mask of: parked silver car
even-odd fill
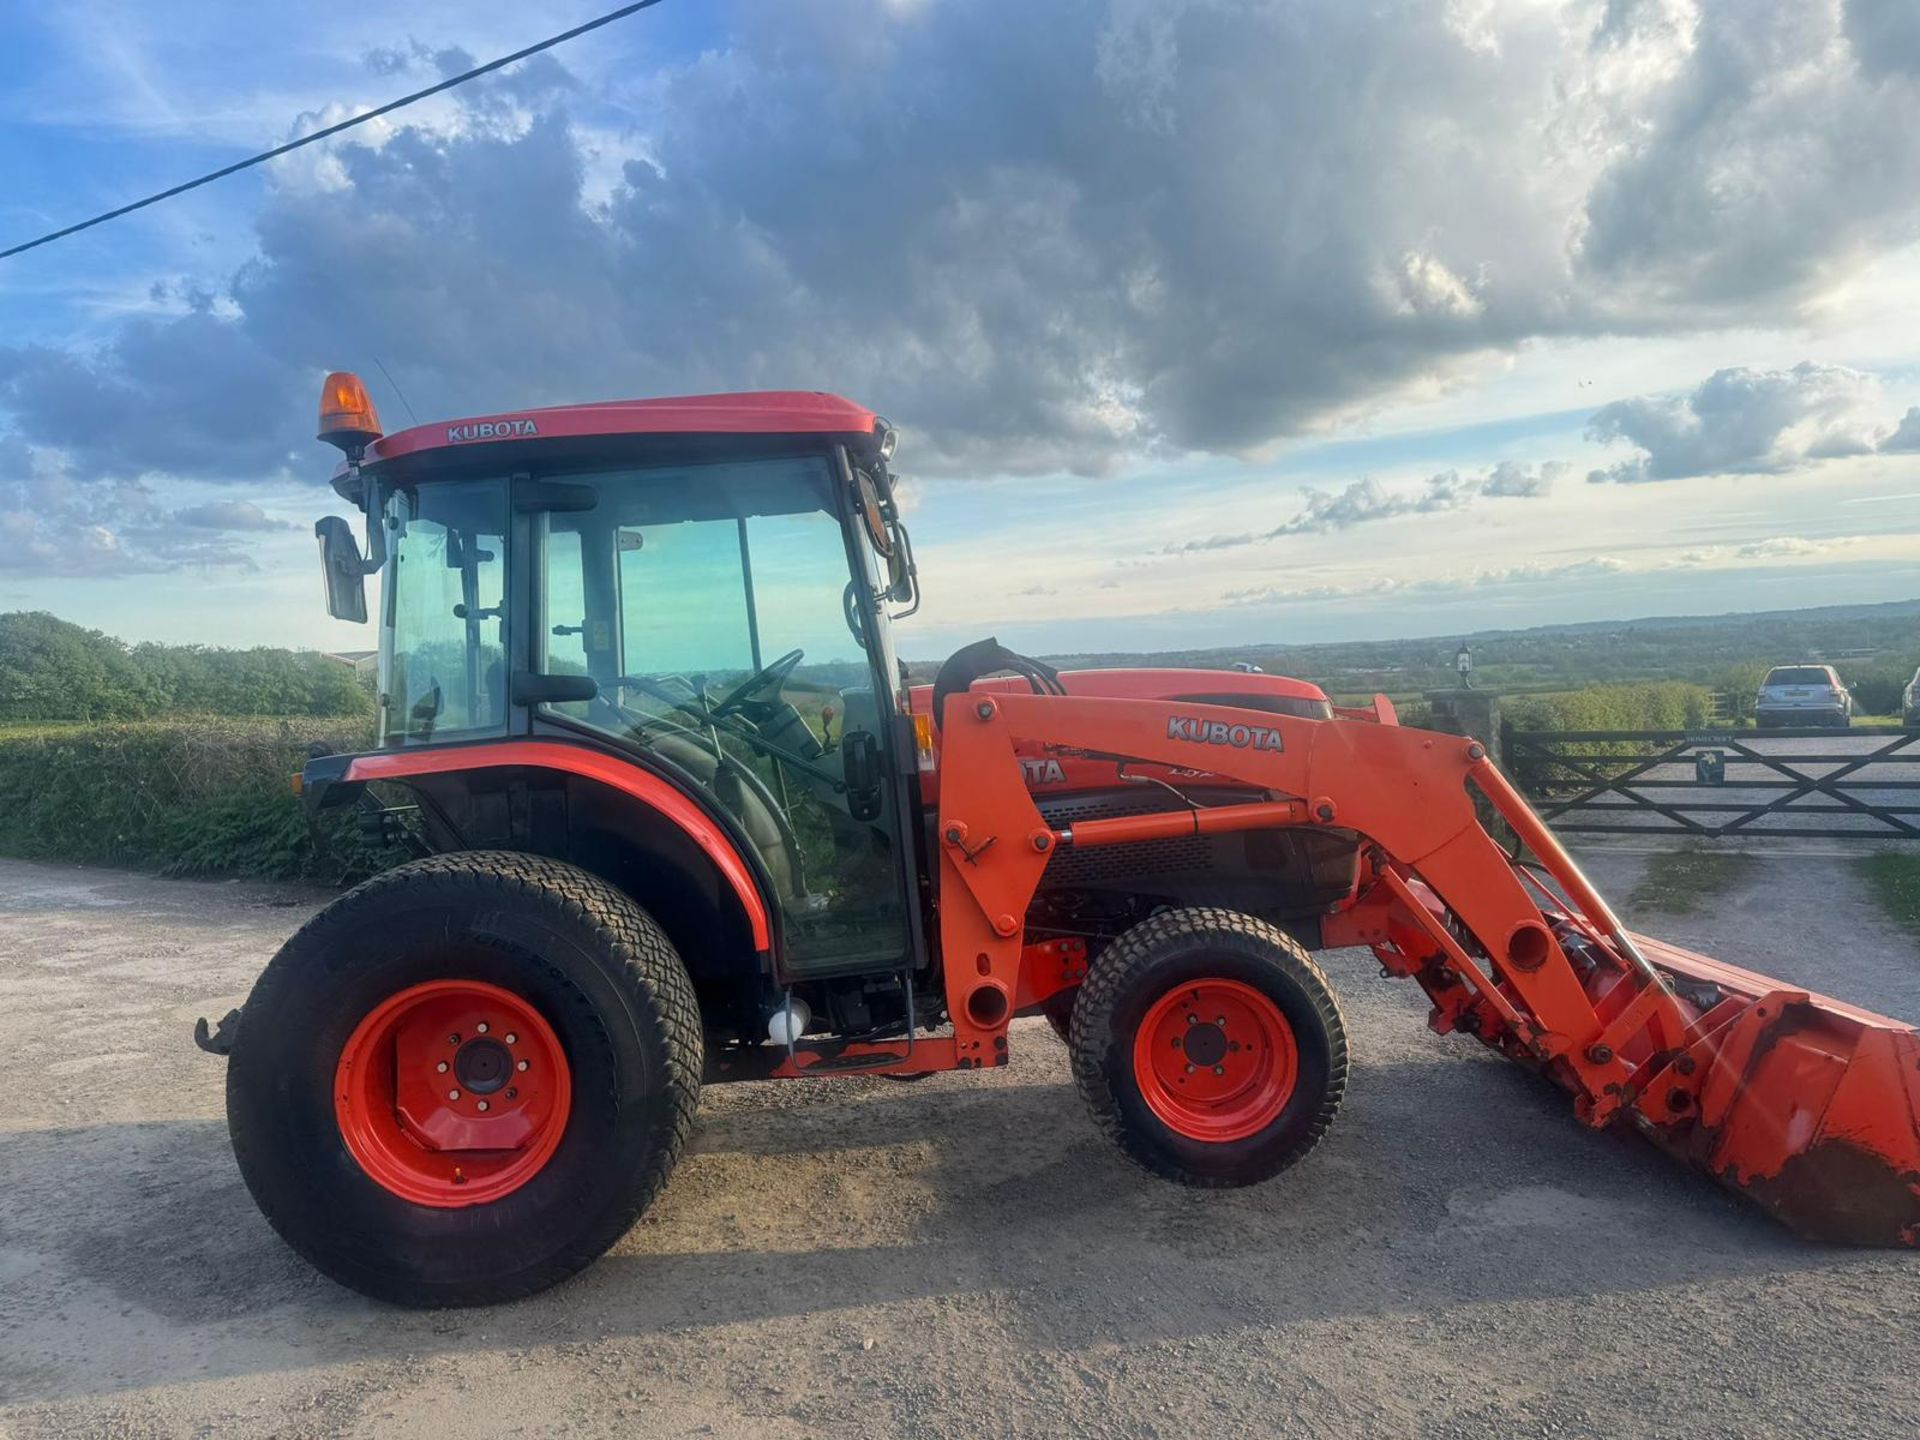
[[[1916,670],[1914,677],[1910,680],[1903,693],[1902,700],[1903,723],[1908,728],[1920,729],[1920,670]]]
[[[1774,667],[1766,674],[1755,700],[1755,723],[1762,728],[1781,726],[1812,727],[1816,726],[1849,727],[1852,716],[1854,700],[1843,682],[1831,666],[1806,664]]]

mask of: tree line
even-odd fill
[[[0,724],[130,721],[180,715],[358,717],[372,713],[372,697],[349,667],[316,652],[267,647],[236,649],[144,643],[133,645],[41,612],[0,613]]]

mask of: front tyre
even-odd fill
[[[1347,1079],[1348,1052],[1342,1017],[1327,981],[1297,942],[1265,922],[1230,910],[1194,908],[1166,911],[1129,930],[1093,961],[1074,1007],[1069,1041],[1075,1079],[1096,1122],[1133,1160],[1157,1175],[1197,1187],[1222,1188],[1263,1182],[1295,1162],[1317,1143],[1338,1108]]]
[[[230,1132],[242,1176],[267,1219],[295,1250],[336,1281],[381,1300],[421,1307],[486,1304],[531,1294],[576,1273],[622,1236],[666,1181],[691,1129],[702,1063],[701,1023],[690,980],[664,933],[630,898],[590,873],[554,860],[506,852],[466,852],[420,860],[374,878],[330,905],[287,942],[253,988],[231,1056],[227,1095]]]

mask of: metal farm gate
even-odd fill
[[[1558,830],[1624,834],[1869,839],[1920,839],[1920,732],[1886,726],[1846,729],[1552,732],[1502,729],[1503,767],[1546,820]]]

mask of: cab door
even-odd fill
[[[589,675],[598,691],[593,699],[548,706],[549,712],[608,735],[702,791],[754,848],[780,905],[783,964],[799,977],[900,969],[911,949],[891,709],[866,641],[862,594],[852,581],[848,524],[835,468],[824,456],[659,466],[565,478],[595,488],[592,508],[539,517],[536,622],[540,671]]]

